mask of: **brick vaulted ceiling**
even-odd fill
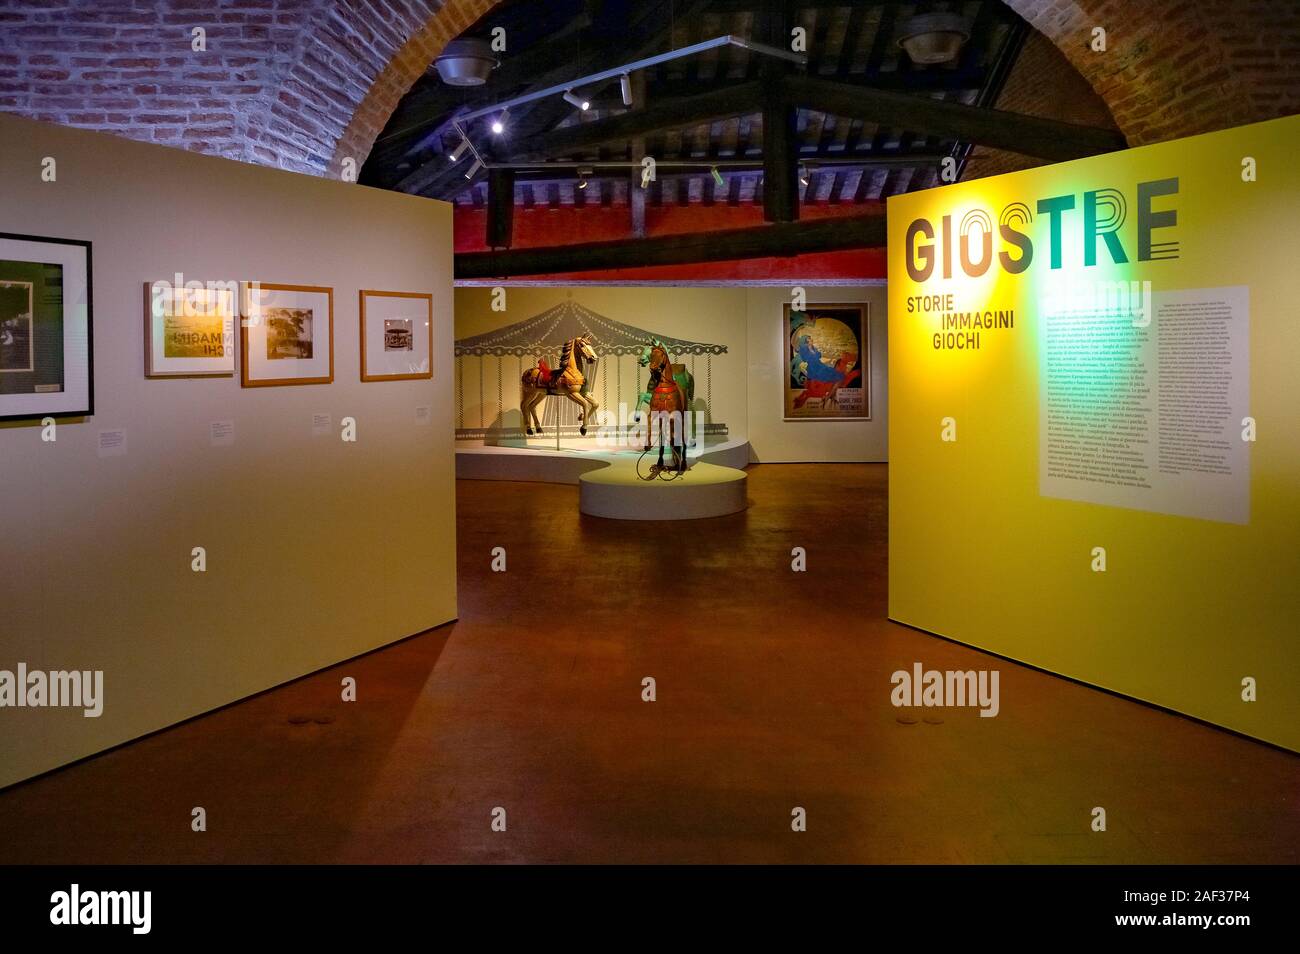
[[[1207,4],[1178,0],[943,0],[915,3],[886,0],[788,0],[786,19],[808,30],[811,74],[1121,132],[1134,145],[1285,115],[1300,107],[1300,4],[1237,0]],[[726,33],[755,35],[769,0],[645,0],[641,2],[554,0],[545,4],[514,0],[497,5],[464,35],[485,37],[493,25],[507,27],[511,49],[487,88],[469,93],[444,88],[432,72],[419,79],[399,105],[370,155],[362,181],[483,207],[488,197],[484,176],[469,182],[447,169],[443,156],[455,137],[447,124],[456,109],[477,107],[628,59]],[[936,185],[939,156],[965,156],[964,178],[1038,165],[1045,160],[844,117],[800,110],[800,159],[806,161],[800,199],[804,204],[867,204],[892,193]],[[757,159],[763,118],[756,113],[657,132],[636,145],[659,158]],[[973,24],[973,35],[959,61],[940,67],[917,67],[896,47],[896,24],[914,12],[957,10]],[[646,71],[646,102],[651,105],[753,76],[755,57],[737,49]],[[593,175],[585,189],[571,168],[555,175],[520,173],[514,199],[521,206],[611,205],[628,201],[630,175]],[[722,186],[705,170],[660,177],[647,196],[652,206],[755,202],[761,169],[724,171]],[[560,101],[526,109],[513,141],[482,143],[490,159],[526,159],[532,138],[623,111],[616,84],[594,93],[593,109],[580,116]],[[626,158],[630,143],[609,143],[564,157],[575,162]],[[1106,30],[1106,50],[1093,49],[1093,30]],[[874,165],[839,164],[856,157],[886,160]]]
[[[394,107],[447,42],[493,6],[492,0],[366,0],[355,2],[321,0],[0,0],[0,109],[43,120],[106,131],[138,139],[316,175],[338,174],[348,156],[360,166]],[[195,49],[195,29],[203,30],[203,49]]]
[[[747,33],[768,0],[368,0],[0,0],[0,110],[316,175],[339,175],[347,158],[363,168],[363,180],[392,187],[413,176],[421,188],[472,205],[483,200],[482,185],[430,182],[420,168],[442,144],[437,121],[415,139],[401,134],[411,116],[441,94],[429,66],[450,38],[480,34],[496,20],[512,25],[511,59],[530,55],[540,64],[534,76],[514,75],[515,89],[572,74],[638,46],[652,53],[722,32]],[[920,97],[937,97],[1097,127],[1117,127],[1130,145],[1157,141],[1300,112],[1300,4],[1277,0],[943,0],[781,0],[788,16],[809,30],[809,48],[818,74],[878,83]],[[800,151],[810,154],[892,153],[895,160],[958,152],[968,178],[1043,161],[960,141],[806,110],[800,116]],[[934,182],[932,163],[872,167],[811,167],[801,198],[808,205],[850,205]],[[915,69],[897,51],[891,26],[915,11],[959,9],[976,25],[967,53],[952,67]],[[751,154],[762,126],[739,116],[734,121],[656,134],[648,147],[678,154]],[[749,64],[734,52],[647,76],[651,96],[664,97],[734,81]],[[712,176],[664,177],[652,200],[674,206],[747,200],[755,178],[739,172],[718,189]],[[519,203],[573,202],[571,178],[517,190]],[[535,133],[577,122],[562,104],[534,110]],[[593,189],[583,200],[598,205],[618,201],[628,184]],[[1089,46],[1096,27],[1108,31],[1104,53]],[[1002,42],[1018,25],[1025,36],[1016,50]],[[193,29],[205,30],[206,50],[193,50]],[[503,63],[499,75],[520,74],[517,60]],[[601,108],[614,113],[621,104],[602,101]],[[488,99],[508,91],[490,85]]]

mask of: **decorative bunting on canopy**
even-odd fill
[[[652,338],[662,341],[675,358],[680,355],[717,355],[726,353],[728,349],[723,345],[672,338],[605,317],[571,300],[567,300],[532,317],[497,330],[455,341],[455,356],[525,356],[558,353],[566,342],[584,333],[592,334],[597,353],[602,356],[638,355]]]

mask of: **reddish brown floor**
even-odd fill
[[[1300,758],[886,622],[886,470],[883,465],[768,465],[751,468],[748,513],[687,524],[646,525],[579,516],[574,486],[463,482],[458,486],[461,621],[0,794],[0,860],[19,862],[490,862],[1295,862],[1300,841]],[[974,710],[944,710],[941,724],[903,724],[889,701],[889,674],[916,661],[937,669],[999,668],[1003,711],[996,719],[978,719]],[[362,701],[347,705],[337,699],[341,675],[356,676]],[[809,573],[790,572],[791,547],[808,549]],[[507,547],[508,572],[489,572],[489,550]],[[189,831],[193,805],[208,809],[209,832]],[[1108,809],[1108,832],[1089,831],[1092,806]],[[493,807],[507,808],[508,831],[488,830]],[[792,807],[807,809],[808,831],[790,831]],[[658,702],[640,701],[644,676],[657,679]]]

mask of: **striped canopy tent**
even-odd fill
[[[598,359],[595,369],[586,368],[589,378],[587,389],[602,406],[617,416],[620,402],[634,408],[648,374],[636,361],[652,338],[663,342],[675,362],[685,364],[696,378],[696,396],[711,413],[711,357],[728,353],[726,345],[676,338],[611,319],[569,299],[531,317],[496,330],[456,340],[457,438],[478,438],[517,431],[517,423],[505,424],[504,416],[519,407],[520,377],[542,357],[554,368],[564,344],[581,335],[590,333]],[[544,427],[548,430],[557,425],[561,433],[578,432],[577,406],[566,400],[546,400]],[[726,425],[709,422],[705,432],[726,434]],[[477,414],[472,404],[477,396]]]

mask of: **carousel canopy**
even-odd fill
[[[638,355],[653,337],[661,341],[673,357],[686,354],[701,355],[727,353],[727,346],[669,337],[605,317],[571,300],[567,300],[535,316],[497,330],[455,341],[455,356],[522,356],[558,353],[566,342],[583,334],[591,334],[598,356]]]

